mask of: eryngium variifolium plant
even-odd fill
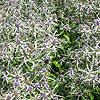
[[[59,83],[53,78],[49,76],[49,70],[51,69],[50,62],[50,58],[51,60],[50,54],[52,53],[56,54],[57,50],[56,50],[59,46],[61,49],[61,40],[54,36],[56,34],[51,32],[54,30],[53,26],[55,23],[56,18],[54,13],[52,13],[53,7],[51,3],[52,1],[49,2],[40,0],[1,0],[0,3],[0,100],[28,100],[26,99],[33,100],[50,100],[55,98],[57,100],[57,98],[62,99],[63,99],[63,96],[57,95],[56,92],[56,88],[58,87]]]
[[[60,59],[62,66],[64,69],[65,74],[63,75],[65,82],[63,82],[64,87],[63,85],[62,91],[63,91],[66,93],[64,94],[60,92],[60,94],[62,94],[65,96],[66,100],[73,100],[73,98],[76,100],[90,100],[95,99],[99,100],[100,98],[96,97],[93,96],[93,89],[97,91],[96,95],[100,95],[100,92],[98,92],[100,87],[100,7],[98,4],[100,1],[98,0],[89,0],[91,1],[83,0],[66,0],[70,2],[61,1],[57,4],[61,6],[59,8],[57,5],[56,10],[58,10],[59,9],[61,13],[57,12],[58,18],[59,16],[59,21],[60,27],[57,26],[58,30],[62,32],[61,33],[60,36],[58,32],[57,33],[58,37],[64,38],[63,39],[62,48],[64,48],[65,49],[63,53],[62,54],[58,54],[60,55]],[[63,8],[61,4],[61,3],[63,3]],[[65,33],[65,34],[62,33],[66,32]]]
[[[93,0],[87,1],[81,0],[1,0],[0,3],[0,99],[3,100],[28,100],[26,99],[33,100],[73,100],[73,98],[76,100],[90,100],[91,96],[91,90],[99,87],[100,83],[100,41],[100,5],[99,7],[100,1],[98,0]],[[59,73],[54,71],[52,65],[53,62],[59,70],[62,69]],[[54,57],[57,57],[59,60],[59,62],[53,61]],[[64,53],[58,53],[60,48]],[[52,70],[55,75],[51,74]],[[68,46],[71,44],[73,46]]]

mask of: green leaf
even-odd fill
[[[30,99],[30,95],[29,94],[25,97],[28,99]]]
[[[100,94],[100,88],[99,88],[97,90]]]
[[[89,94],[89,95],[91,99],[92,100],[94,100],[94,96],[91,94]]]
[[[51,73],[48,75],[48,76],[52,78],[55,78],[55,75]]]
[[[58,67],[61,67],[59,63],[57,62],[59,61],[54,61],[52,62],[56,67],[60,68]]]
[[[64,34],[63,37],[64,35],[65,39],[69,41],[69,37],[68,36]]]

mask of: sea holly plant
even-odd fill
[[[99,100],[100,94],[100,35],[100,5],[99,7],[100,0],[89,0],[91,1],[83,0],[1,0],[0,3],[0,67],[0,100],[73,100],[73,98],[76,100]]]
[[[46,100],[57,98],[61,99],[64,97],[56,93],[56,87],[57,89],[59,83],[56,82],[56,77],[51,78],[49,70],[51,70],[50,62],[51,56],[50,58],[51,53],[54,53],[58,51],[56,49],[58,45],[61,47],[61,43],[60,43],[58,38],[52,33],[51,28],[54,30],[53,27],[54,22],[53,21],[53,16],[54,16],[50,11],[52,8],[52,4],[50,7],[48,1],[41,1],[27,0],[11,0],[7,1],[1,0],[3,1],[0,1],[2,3],[0,6],[3,9],[0,9],[1,14],[0,15],[1,20],[0,23],[0,29],[1,27],[0,34],[0,67],[0,95],[0,99],[4,99],[9,100],[13,99],[16,100],[24,100],[28,99],[33,100],[37,100],[41,99]]]

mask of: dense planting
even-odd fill
[[[0,100],[100,100],[100,0],[0,0]]]

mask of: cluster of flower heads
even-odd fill
[[[50,11],[53,9],[53,5],[51,5],[51,1],[43,1],[40,3],[41,1],[36,0],[1,0],[0,3],[0,55],[0,100],[28,100],[26,99],[33,100],[49,100],[53,99],[58,100],[58,98],[63,99],[63,96],[57,95],[56,92],[56,87],[57,89],[59,83],[55,80],[53,78],[49,77],[50,64],[50,53],[53,52],[57,52],[56,47],[57,49],[57,45],[61,46],[60,39],[59,40],[51,30],[54,30],[53,27],[54,22],[56,18],[54,18],[55,14]],[[50,4],[51,6],[48,5]]]
[[[66,95],[69,90],[69,95],[65,96],[68,97],[76,97],[80,100],[82,99],[84,100],[89,98],[89,93],[91,93],[92,89],[99,88],[100,88],[100,49],[100,15],[99,11],[100,9],[100,5],[97,4],[100,3],[100,0],[94,1],[85,1],[85,3],[77,1],[78,0],[71,0],[71,4],[73,5],[67,5],[67,2],[66,5],[70,7],[68,8],[72,8],[76,11],[72,14],[74,15],[70,15],[71,10],[74,11],[71,9],[67,9],[67,13],[69,13],[68,17],[65,19],[69,24],[64,25],[63,23],[60,25],[63,25],[63,30],[67,25],[68,29],[66,32],[67,33],[69,32],[75,34],[79,34],[76,40],[74,41],[73,42],[74,45],[67,49],[67,51],[66,56],[64,53],[61,61],[66,62],[66,64],[65,65],[67,70],[66,71],[64,75],[64,77],[66,85],[65,87],[69,87],[70,89],[71,90],[66,89]],[[70,40],[68,36],[69,35],[66,35],[67,39],[66,38],[67,42],[65,41],[63,42],[67,44]],[[65,44],[63,47],[64,48]],[[68,69],[69,67],[69,71]],[[76,2],[73,2],[74,1]],[[74,26],[75,25],[77,26]]]
[[[42,71],[40,68],[40,71],[35,73],[32,71],[29,73],[33,73],[31,75],[26,77],[27,74],[25,73],[24,75],[20,69],[21,72],[19,72],[19,70],[15,68],[13,68],[13,71],[6,76],[4,72],[4,74],[2,73],[3,74],[2,79],[3,79],[2,82],[1,87],[2,85],[1,90],[1,95],[4,100],[6,99],[8,100],[13,99],[24,100],[28,99],[33,100],[48,99],[49,100],[51,98],[56,98],[60,97],[61,99],[61,96],[57,95],[54,93],[57,86],[56,84],[55,88],[51,88],[51,86],[49,84],[48,79],[52,81],[54,80],[52,79],[50,79],[50,78],[46,72],[47,72],[46,68],[42,68]],[[36,71],[38,70],[33,69]],[[8,73],[8,71],[5,72]],[[55,81],[54,81],[54,82],[58,83]],[[7,89],[4,88],[6,87]]]
[[[67,36],[67,40],[59,38],[58,39],[59,35],[62,35],[62,32],[58,34],[54,26],[58,25],[59,21],[57,14],[54,12],[58,7],[62,0],[57,2],[53,0],[1,0],[0,3],[0,67],[0,99],[3,100],[28,100],[26,99],[33,100],[63,100],[64,96],[57,94],[57,89],[61,84],[65,84],[65,87],[70,87],[70,92],[64,89],[67,97],[78,93],[79,96],[85,97],[86,90],[86,86],[91,86],[95,87],[96,85],[100,84],[100,30],[100,14],[95,11],[99,11],[100,7],[99,5],[100,1],[99,0],[95,1],[89,1],[85,3],[74,0],[64,0],[65,8],[59,10],[61,18],[65,20],[64,24],[62,21],[60,26],[61,30],[66,30],[66,32],[72,32],[75,34],[79,34],[76,44],[70,48],[67,49],[67,53],[61,54],[64,56],[60,60],[60,66],[64,61],[65,65],[64,74],[61,74],[57,79],[50,76],[50,70],[52,69],[51,62],[51,55],[54,54],[55,56],[60,53],[58,53],[58,48],[64,49],[67,44],[70,40],[70,37]],[[76,14],[70,14],[74,12]],[[66,68],[70,68],[67,71]],[[88,90],[86,94],[88,96]],[[77,27],[73,26],[77,25]]]

